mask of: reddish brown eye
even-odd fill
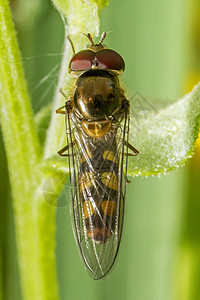
[[[113,70],[120,71],[125,69],[125,64],[123,58],[116,52],[110,49],[104,49],[96,53],[96,57],[98,64],[98,68],[101,69],[108,69]]]
[[[70,62],[70,64],[69,66],[71,71],[82,71],[91,69],[93,60],[94,60],[94,56],[95,56],[94,52],[93,52],[89,50],[83,50],[74,55]]]

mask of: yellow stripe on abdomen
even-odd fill
[[[103,152],[103,158],[113,162],[114,163],[118,163],[118,159],[114,152],[109,150],[107,150]]]
[[[116,213],[116,201],[110,200],[104,200],[101,204],[101,208],[104,213],[105,214],[112,217],[115,217]]]
[[[117,178],[115,174],[111,172],[105,172],[101,174],[101,180],[104,185],[109,188],[113,190],[117,191],[118,187],[118,182]]]
[[[88,189],[93,186],[94,186],[94,178],[95,180],[94,173],[92,172],[85,172],[83,173],[82,173],[80,181],[81,189],[82,193],[85,189]]]
[[[96,205],[90,201],[84,201],[83,204],[83,208],[84,218],[87,219],[87,218],[92,216],[94,213],[95,209],[94,205],[95,207]]]

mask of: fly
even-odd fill
[[[55,112],[65,114],[67,131],[67,145],[57,153],[63,156],[68,156],[69,163],[74,227],[75,234],[82,258],[95,279],[99,279],[105,277],[114,264],[118,251],[122,233],[127,176],[127,161],[128,155],[135,155],[139,153],[133,146],[128,143],[129,129],[129,102],[126,98],[119,82],[119,76],[125,69],[124,59],[116,52],[105,47],[102,43],[106,36],[104,32],[99,43],[95,45],[90,34],[86,34],[92,44],[86,49],[75,54],[74,46],[69,38],[74,54],[69,65],[69,73],[76,78],[73,94],[68,97],[62,92],[67,100],[64,106],[60,108]],[[133,152],[128,154],[128,149]]]

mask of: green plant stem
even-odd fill
[[[58,299],[57,292],[55,264],[54,249],[55,251],[55,210],[45,202],[40,189],[38,187],[44,174],[39,170],[39,165],[41,153],[33,121],[33,116],[23,72],[20,55],[10,12],[9,5],[7,0],[2,0],[0,6],[0,108],[0,118],[3,136],[6,150],[12,190],[16,229],[20,273],[22,289],[24,299],[31,300],[40,300]],[[36,189],[39,192],[35,193]]]
[[[3,280],[2,279],[3,275],[2,277],[3,272],[2,267],[2,250],[0,247],[0,300],[4,299],[3,298],[3,281],[2,283]]]

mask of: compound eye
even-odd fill
[[[96,58],[98,62],[98,69],[104,69],[120,71],[124,71],[125,67],[125,64],[123,59],[118,53],[113,50],[109,49],[104,49],[96,53]]]
[[[69,67],[71,71],[85,71],[91,69],[92,65],[92,60],[93,62],[95,53],[89,50],[83,50],[74,55],[70,62]]]

